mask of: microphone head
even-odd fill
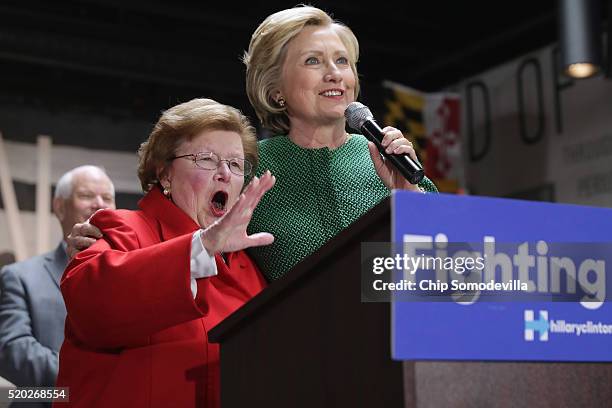
[[[344,113],[346,119],[348,124],[351,128],[356,130],[360,130],[363,124],[368,120],[373,120],[373,116],[371,112],[368,107],[359,102],[351,102],[347,107]]]

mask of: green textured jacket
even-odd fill
[[[276,178],[276,185],[265,194],[255,210],[248,229],[249,234],[257,232],[271,232],[276,238],[272,245],[248,249],[268,282],[280,278],[300,261],[315,251],[390,194],[376,173],[367,148],[367,139],[361,135],[352,135],[344,145],[332,150],[327,148],[307,149],[297,146],[286,136],[276,136],[259,142],[260,161],[255,174],[259,176],[269,169]],[[435,185],[425,177],[419,186],[427,192],[437,192]]]

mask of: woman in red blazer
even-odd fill
[[[273,237],[265,232],[247,237],[246,227],[261,196],[273,186],[275,179],[269,173],[254,179],[243,192],[245,181],[257,163],[257,146],[253,128],[238,110],[207,99],[196,99],[165,111],[148,139],[139,150],[139,177],[147,195],[139,202],[139,210],[98,211],[91,220],[103,232],[103,238],[75,257],[64,273],[61,286],[67,309],[66,336],[60,354],[60,367],[57,386],[70,388],[70,404],[56,404],[63,407],[217,407],[219,403],[219,346],[207,342],[207,331],[261,290],[265,284],[255,265],[241,249],[272,243]]]

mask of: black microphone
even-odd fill
[[[384,136],[383,131],[375,121],[371,112],[368,107],[358,102],[352,102],[347,107],[344,113],[346,119],[349,126],[354,129],[359,130],[370,140],[376,145],[380,153],[395,166],[395,168],[412,184],[418,184],[423,178],[425,174],[422,167],[419,162],[414,160],[407,154],[387,154],[381,143]]]

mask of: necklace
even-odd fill
[[[352,135],[350,133],[346,132],[345,133],[345,140],[343,144],[347,144],[350,139]]]
[[[344,132],[344,140],[336,146],[335,147],[325,146],[314,147],[310,146],[305,146],[300,143],[296,142],[296,139],[290,134],[287,135],[288,138],[293,144],[302,148],[309,149],[316,149],[324,147],[326,147],[332,150],[335,149],[339,148],[348,143],[348,142],[351,138],[352,135],[347,132]]]

